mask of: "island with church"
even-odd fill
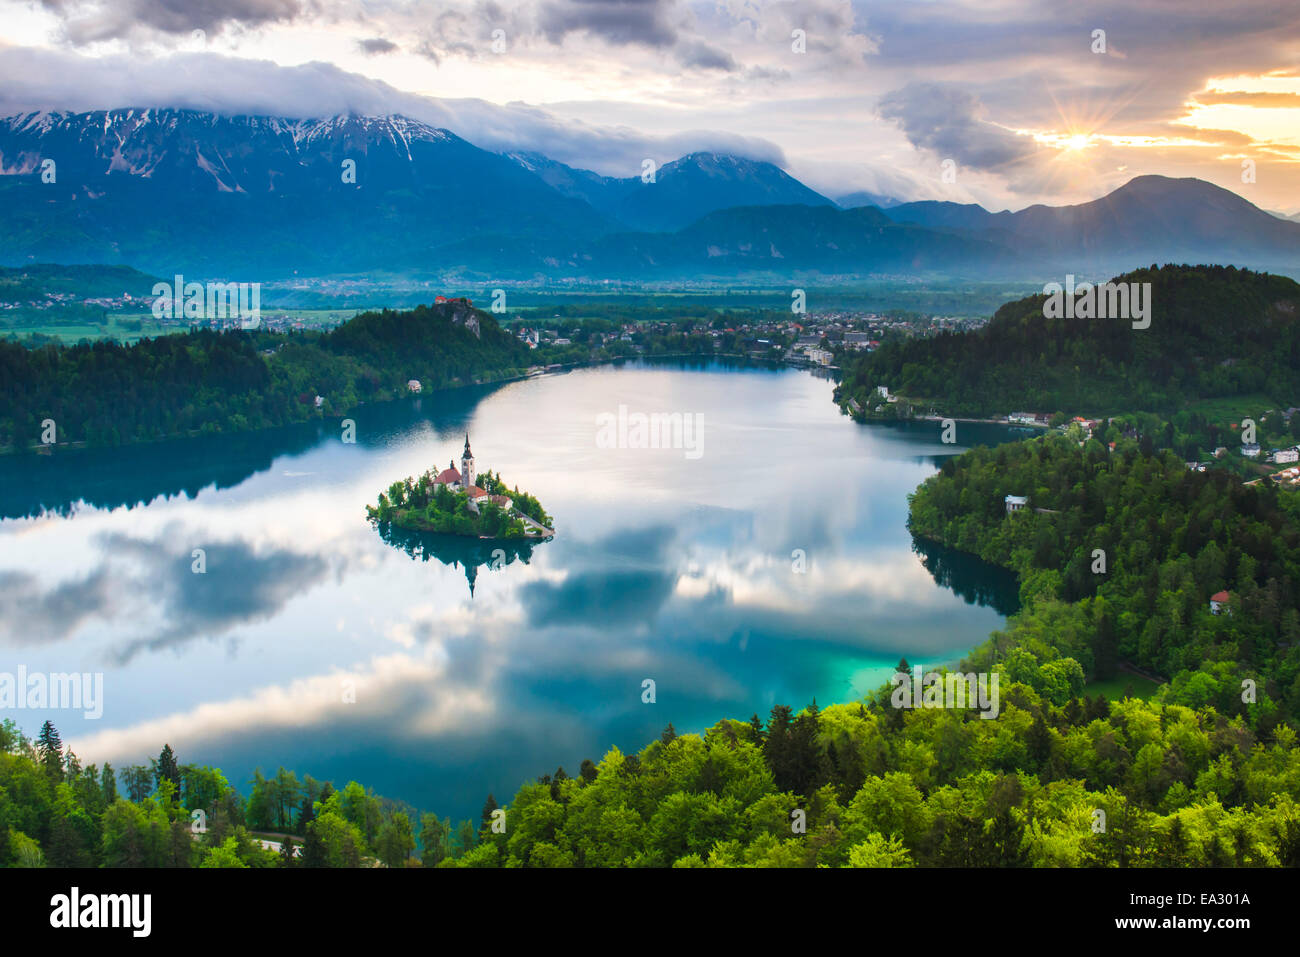
[[[550,517],[533,496],[516,488],[509,489],[499,475],[490,471],[478,473],[467,434],[459,470],[452,461],[448,468],[436,473],[432,469],[419,476],[397,481],[379,495],[377,506],[366,506],[367,520],[381,528],[396,528],[485,539],[544,539],[554,535]]]

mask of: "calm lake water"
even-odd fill
[[[680,731],[699,731],[723,717],[765,716],[774,704],[849,701],[885,681],[901,654],[914,664],[951,662],[996,629],[1014,607],[1015,581],[975,561],[914,543],[905,526],[908,493],[958,447],[939,444],[939,425],[861,426],[838,414],[829,381],[798,370],[639,362],[432,396],[355,412],[356,444],[344,444],[335,425],[0,461],[0,672],[103,672],[104,714],[95,721],[76,711],[6,710],[32,736],[49,716],[84,762],[145,763],[168,741],[183,762],[219,765],[244,789],[253,769],[283,766],[341,784],[352,778],[428,811],[475,816],[489,790],[504,801],[525,780],[600,757],[612,746],[636,751],[671,722]],[[555,540],[496,554],[475,541],[381,534],[365,522],[363,507],[394,480],[458,459],[468,431],[477,463],[538,496],[558,528]],[[702,415],[702,452],[598,447],[597,418],[629,410]],[[959,443],[995,442],[1016,436],[992,427],[960,425]],[[656,682],[656,703],[641,701],[646,678]],[[205,550],[206,573],[193,572],[195,548]]]

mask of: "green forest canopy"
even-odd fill
[[[1300,403],[1300,285],[1289,278],[1232,267],[1168,265],[1137,270],[1114,278],[1112,282],[1150,283],[1151,321],[1149,328],[1135,330],[1127,319],[1044,318],[1044,295],[1036,295],[1002,305],[983,329],[889,342],[850,363],[837,396],[840,402],[854,399],[866,410],[879,403],[871,394],[880,385],[897,394],[930,404],[947,415],[1003,415],[1020,410],[1101,414],[1142,410],[1170,413],[1201,399],[1263,392],[1290,406]]]

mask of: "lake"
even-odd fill
[[[954,451],[1017,437],[997,427],[958,424],[958,446],[940,444],[939,424],[860,425],[839,414],[829,380],[800,370],[676,361],[590,368],[516,383],[436,394],[354,412],[356,442],[346,444],[336,422],[262,433],[0,460],[0,672],[103,672],[103,717],[37,707],[3,712],[33,737],[48,716],[84,762],[145,763],[169,742],[182,763],[216,764],[244,791],[253,769],[287,768],[341,785],[352,779],[424,810],[475,818],[488,791],[504,802],[524,780],[601,758],[611,746],[636,751],[672,723],[679,732],[702,730],[722,717],[766,716],[773,705],[845,702],[884,682],[901,655],[914,664],[950,663],[988,636],[1015,607],[1015,579],[969,558],[913,541],[905,526],[908,493]],[[365,522],[364,507],[395,480],[459,460],[467,432],[477,465],[536,495],[555,521],[555,539],[511,550],[460,539],[381,533]],[[683,413],[701,424],[698,449],[655,449],[598,439],[598,421],[625,413]],[[654,681],[654,703],[642,701],[645,680]]]

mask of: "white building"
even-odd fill
[[[1009,514],[1023,510],[1027,506],[1028,498],[1024,496],[1018,496],[1007,494],[1004,499],[1006,513]]]
[[[417,379],[410,379],[407,384],[408,391],[415,393],[420,393],[422,390],[421,382]]]
[[[1277,463],[1288,463],[1300,461],[1300,449],[1294,448],[1277,450],[1274,454],[1274,461]]]

